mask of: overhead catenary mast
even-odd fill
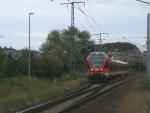
[[[76,35],[72,34],[71,39],[71,48],[70,46],[71,50],[71,64],[70,69],[71,67],[71,75],[73,75],[74,77],[75,73],[75,69],[76,71],[75,66],[75,49],[76,51],[75,46],[75,36]],[[61,5],[71,5],[71,28],[74,28],[74,5],[77,4],[84,4],[85,6],[85,2],[69,2],[67,3],[61,3]]]
[[[100,37],[99,42],[99,50],[100,48],[100,47],[102,43],[103,40],[106,40],[101,38],[101,37],[103,34],[107,34],[108,36],[108,33],[100,33],[98,34],[92,34],[95,35],[100,36],[99,39]]]
[[[147,74],[150,78],[150,13],[148,13],[147,16]],[[135,0],[137,1],[148,4],[150,4],[150,2],[145,1],[141,0]]]
[[[147,20],[147,73],[150,78],[150,13],[148,13]]]
[[[150,4],[150,2],[145,1],[141,0],[135,0],[141,2],[148,4]]]
[[[81,4],[81,3],[85,5],[85,2],[70,2],[66,3],[61,3],[61,5],[71,5],[71,27],[74,27],[74,5],[77,4]]]

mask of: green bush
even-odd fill
[[[44,100],[48,98],[52,98],[70,91],[77,89],[81,86],[85,85],[85,82],[81,82],[86,80],[84,79],[80,79],[80,78],[76,80],[69,79],[67,75],[65,79],[65,74],[63,78],[59,78],[56,83],[54,83],[49,79],[40,79],[34,78],[28,79],[28,77],[14,77],[4,78],[0,79],[0,113],[6,113],[11,112],[24,106],[28,106],[39,102]]]
[[[145,91],[148,90],[150,90],[150,77],[146,76],[145,76],[141,78],[140,83],[141,84],[139,84],[141,89]]]
[[[54,75],[58,77],[62,75],[64,66],[64,64],[60,57],[47,55],[42,55],[44,56],[41,56],[39,61],[40,63],[40,67],[41,69],[39,74],[42,76],[46,76],[47,77],[52,78],[53,76]]]

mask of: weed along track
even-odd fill
[[[106,83],[100,84],[94,84],[87,87],[71,93],[69,94],[67,94],[61,97],[59,97],[53,100],[49,100],[40,104],[36,105],[20,111],[16,112],[17,113],[28,113],[32,112],[38,113],[36,112],[43,113],[65,113],[71,111],[76,108],[80,106],[82,104],[84,104],[97,97],[119,86],[134,78],[134,76],[130,77],[117,79],[112,80]]]
[[[32,106],[28,108],[15,112],[18,113],[25,113],[34,112],[38,112],[49,107],[56,105],[70,99],[82,94],[87,93],[85,92],[89,92],[97,88],[98,87],[100,86],[98,85],[89,85],[85,87],[73,92],[62,96],[51,100],[47,100],[47,101],[41,103],[34,106]]]
[[[102,95],[103,95],[113,89],[118,87],[123,84],[134,78],[135,77],[130,77],[128,78],[127,78],[123,80],[119,80],[116,82],[113,81],[112,83],[109,83],[100,89],[98,90],[94,90],[96,91],[92,93],[86,97],[78,101],[67,107],[63,110],[58,113],[69,113],[74,110],[77,109],[83,105],[87,103],[91,100],[95,98],[100,97]]]

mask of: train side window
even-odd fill
[[[117,71],[117,67],[118,67],[115,63],[114,68],[114,70]]]
[[[126,66],[123,66],[123,70],[126,70]]]
[[[118,71],[119,71],[121,66],[119,64],[118,67]]]
[[[107,62],[106,61],[105,68],[109,68],[109,63]]]
[[[113,68],[112,63],[109,63],[109,66],[110,70],[114,70],[111,68]]]
[[[110,62],[107,62],[107,66],[105,67],[110,68],[111,67],[110,64]]]
[[[122,66],[120,65],[119,64],[119,69],[117,70],[122,70]]]
[[[116,67],[116,71],[120,70],[119,69],[119,65],[117,63]]]
[[[121,66],[121,70],[124,70],[124,66]]]
[[[113,64],[112,63],[111,67],[114,72],[115,70],[115,65]]]
[[[116,72],[118,69],[118,65],[117,64],[113,65],[116,67],[114,67]]]

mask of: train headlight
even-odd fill
[[[102,72],[106,71],[102,68],[99,70]]]
[[[100,71],[104,71],[103,67],[102,69],[101,67]]]
[[[89,70],[94,71],[94,69],[92,68]]]

